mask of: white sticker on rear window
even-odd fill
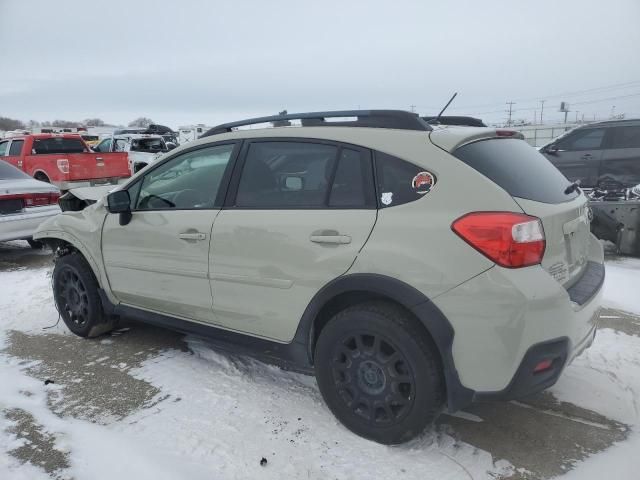
[[[381,203],[384,205],[389,205],[391,204],[393,200],[392,201],[393,192],[382,192],[381,197]]]

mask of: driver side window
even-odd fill
[[[572,151],[596,150],[601,148],[602,143],[605,133],[605,129],[588,129],[581,131],[577,131],[573,134],[557,142],[557,147],[561,150]]]
[[[225,144],[197,150],[179,155],[149,172],[143,179],[135,206],[135,210],[199,209],[210,209],[215,207],[215,201],[222,178],[233,152],[235,144]]]

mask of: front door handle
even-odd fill
[[[582,155],[582,157],[580,158],[587,160],[592,158],[592,155],[587,153],[587,154]]]
[[[323,230],[319,231],[316,231],[311,234],[309,238],[311,242],[317,243],[334,244],[347,244],[351,243],[351,236],[347,235],[341,235],[338,231],[332,230]]]
[[[181,233],[177,236],[182,240],[195,241],[201,241],[206,239],[207,235],[206,233],[196,232],[184,232],[186,233]]]

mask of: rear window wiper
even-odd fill
[[[564,191],[564,195],[568,195],[578,190],[580,186],[580,180],[578,180],[568,185]]]

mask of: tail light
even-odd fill
[[[542,260],[545,249],[545,237],[541,219],[523,214],[507,212],[474,212],[457,219],[452,225],[452,230],[473,247],[498,265],[509,268],[519,268],[539,264]]]
[[[66,159],[58,159],[57,162],[57,166],[60,172],[66,174],[70,173],[69,172],[69,161]]]
[[[52,205],[57,204],[60,196],[59,192],[43,192],[41,193],[26,193],[16,194],[0,195],[0,200],[21,200],[25,208]]]

